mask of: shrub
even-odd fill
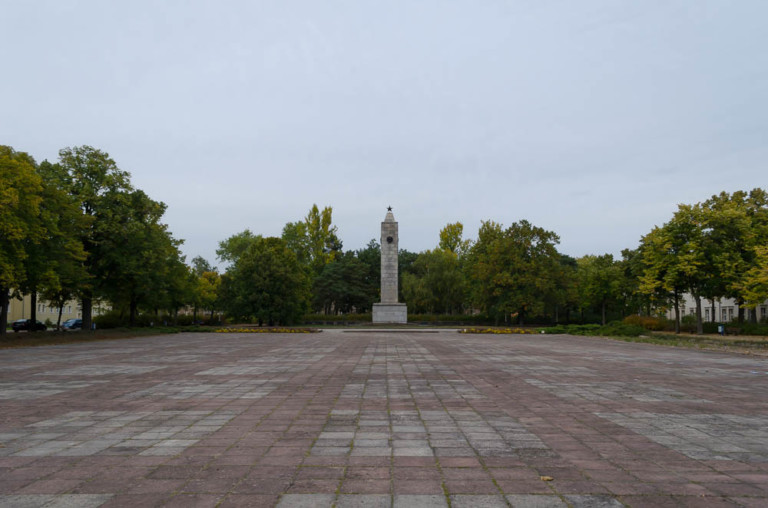
[[[626,325],[640,326],[647,330],[656,331],[662,331],[668,328],[670,321],[665,319],[651,316],[630,315],[624,318],[622,323]],[[673,328],[675,323],[671,323]]]
[[[309,314],[304,317],[302,321],[306,323],[330,322],[334,323],[349,322],[372,322],[372,314],[369,313],[365,314],[351,314],[340,314],[336,315],[330,314]]]
[[[554,327],[550,327],[542,329],[546,334],[565,334],[585,336],[626,336],[635,337],[643,334],[647,331],[642,326],[625,324],[620,322],[612,322],[604,326],[594,324],[580,325],[562,325]]]
[[[468,334],[534,334],[539,333],[537,330],[528,328],[480,328],[474,327],[460,330],[459,333]]]

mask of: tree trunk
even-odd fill
[[[193,308],[193,324],[197,324],[197,318],[198,308],[196,303]]]
[[[695,295],[696,308],[696,312],[697,326],[696,331],[697,335],[703,335],[702,307],[701,296]]]
[[[557,304],[556,306],[555,304],[554,311],[555,324],[559,324],[559,311],[558,313],[559,308]]]
[[[137,303],[135,299],[133,297],[130,302],[129,321],[129,325],[131,328],[135,327],[137,307]]]
[[[743,325],[744,321],[744,300],[740,298],[737,300],[738,310],[738,323]]]
[[[675,333],[678,334],[680,333],[680,325],[679,302],[679,296],[677,292],[675,292],[674,295],[675,322]]]
[[[8,289],[4,287],[0,287],[0,335],[5,335],[8,323],[7,320],[8,315],[9,299],[9,293]]]
[[[81,300],[82,314],[82,330],[92,330],[92,297],[89,293],[89,295],[84,295]]]
[[[56,326],[57,330],[61,330],[61,319],[63,311],[64,303],[60,303],[58,307],[57,325]]]
[[[30,302],[31,310],[30,314],[31,324],[31,328],[27,330],[30,333],[34,333],[38,330],[36,329],[37,317],[37,291],[33,290],[30,295]]]
[[[710,300],[711,306],[711,320],[713,323],[717,321],[716,313],[715,302],[714,298]]]
[[[605,301],[601,301],[601,323],[604,327],[606,324],[606,305]]]

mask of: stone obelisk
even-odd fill
[[[392,208],[388,206],[388,211],[384,220],[381,224],[381,303],[373,303],[373,323],[407,323],[407,307],[405,303],[398,303],[398,225],[392,213]]]

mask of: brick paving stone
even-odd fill
[[[41,506],[49,503],[115,506],[289,506],[304,503],[310,506],[447,506],[446,491],[453,505],[571,506],[763,506],[768,504],[768,363],[764,358],[617,342],[599,338],[556,336],[472,336],[444,330],[429,334],[392,331],[329,330],[308,336],[194,334],[4,350],[0,384],[3,418],[0,422],[0,506]]]
[[[395,495],[393,499],[393,508],[447,508],[448,504],[445,497],[440,495],[406,495]]]
[[[452,495],[450,498],[452,508],[507,508],[507,503],[504,496],[498,495],[495,496],[491,495],[486,496],[480,495],[475,496],[467,495]]]
[[[506,498],[510,505],[514,508],[564,508],[568,506],[560,497],[549,495],[507,495]]]
[[[282,496],[277,506],[281,508],[314,508],[331,507],[336,496],[333,494],[287,494]]]
[[[335,502],[335,508],[390,508],[392,502],[390,495],[352,495],[340,494]]]

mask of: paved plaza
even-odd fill
[[[329,330],[315,334],[186,334],[0,351],[0,507],[235,507],[239,506],[340,507],[565,507],[768,506],[768,362],[765,358],[619,342],[598,338],[534,335],[465,335],[452,331],[382,331]]]

